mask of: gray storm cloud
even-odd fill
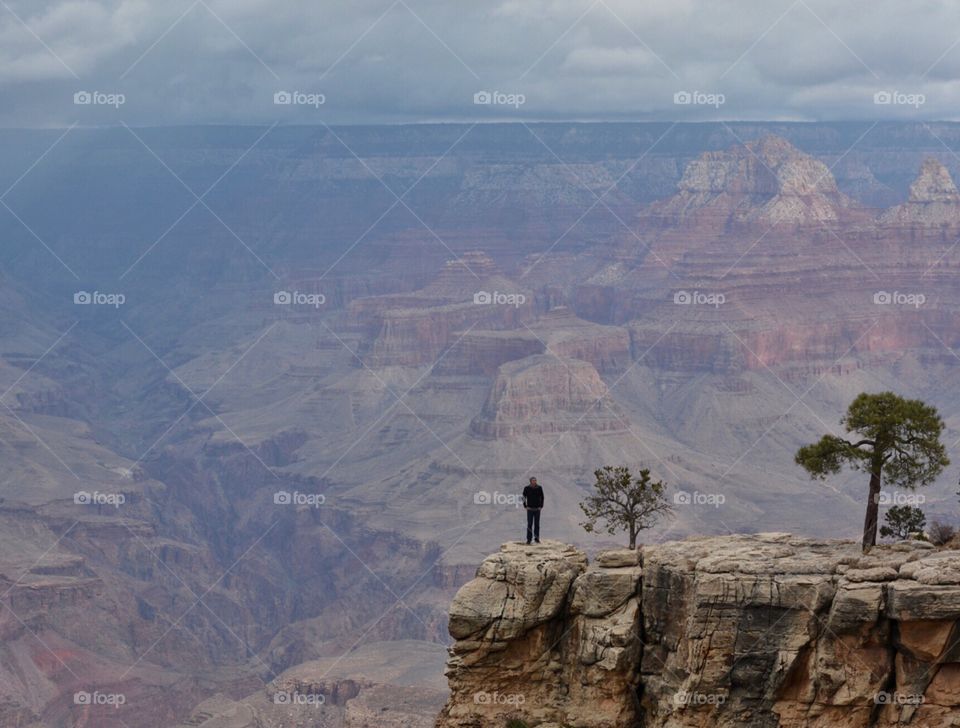
[[[132,123],[141,124],[288,122],[360,123],[432,120],[575,119],[734,119],[955,118],[960,94],[960,5],[949,2],[851,1],[840,3],[810,0],[754,1],[669,0],[639,3],[626,0],[508,0],[501,2],[410,0],[361,0],[337,3],[309,0],[6,0],[0,3],[0,124],[7,126]]]

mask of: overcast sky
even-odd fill
[[[37,127],[79,124],[147,124],[296,122],[355,123],[513,119],[897,119],[955,119],[960,108],[960,5],[956,0],[387,0],[0,0],[0,125]]]

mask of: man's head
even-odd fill
[[[529,483],[531,486],[535,486],[539,483],[537,483],[537,478],[535,477],[530,477],[529,479]]]

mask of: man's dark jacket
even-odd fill
[[[541,509],[544,504],[544,495],[542,487],[538,486],[527,485],[523,491],[523,501],[524,507],[529,508]]]

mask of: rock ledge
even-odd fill
[[[517,719],[532,727],[609,728],[638,725],[654,728],[754,726],[764,728],[791,727],[960,726],[960,551],[938,551],[921,542],[878,547],[866,557],[852,542],[804,539],[781,533],[698,538],[643,547],[642,553],[619,550],[600,553],[592,566],[577,548],[554,541],[537,545],[507,544],[483,562],[475,579],[462,588],[451,605],[450,630],[455,639],[447,671],[452,695],[438,719],[437,728],[490,728]]]

